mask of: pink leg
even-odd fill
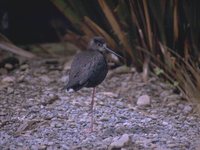
[[[93,89],[92,95],[91,108],[91,131],[93,131],[94,117],[94,113],[93,109],[94,103],[95,89],[95,86]]]

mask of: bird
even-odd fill
[[[69,73],[69,79],[67,85],[64,87],[68,90],[73,89],[74,92],[78,91],[84,87],[89,88],[93,88],[92,94],[91,107],[90,105],[91,115],[91,131],[93,131],[94,118],[93,111],[94,103],[95,91],[95,87],[102,83],[106,76],[108,72],[108,66],[106,58],[106,53],[109,52],[119,57],[122,57],[109,48],[107,46],[106,42],[104,38],[100,36],[96,36],[91,39],[89,43],[86,51],[83,51],[74,56]]]

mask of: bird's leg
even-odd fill
[[[95,86],[93,89],[92,95],[91,108],[91,131],[93,131],[94,117],[94,108],[93,110],[94,105],[94,101],[95,91]]]

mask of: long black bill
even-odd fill
[[[121,58],[124,59],[124,58],[110,49],[105,45],[104,44],[104,48],[108,51]]]

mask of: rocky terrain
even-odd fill
[[[186,101],[179,95],[173,92],[173,87],[169,84],[165,83],[156,77],[151,77],[147,83],[143,82],[140,74],[131,69],[121,67],[110,71],[105,81],[97,87],[95,98],[95,121],[94,132],[87,132],[90,125],[90,114],[89,110],[90,106],[92,89],[85,88],[77,92],[67,92],[62,89],[67,82],[68,78],[68,70],[63,70],[63,65],[55,63],[47,63],[44,61],[34,61],[21,65],[16,69],[7,74],[7,73],[0,75],[0,149],[22,149],[26,150],[31,149],[44,149],[51,150],[55,149],[78,150],[87,150],[91,149],[96,150],[116,149],[131,150],[147,150],[151,149],[156,150],[196,150],[200,149],[200,118],[198,114],[194,112],[194,106],[190,103]]]

